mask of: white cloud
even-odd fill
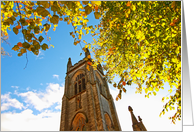
[[[26,90],[28,91],[30,88],[31,87],[27,87]]]
[[[45,111],[37,115],[34,115],[32,110],[28,109],[27,109],[19,113],[10,113],[12,112],[2,113],[1,116],[1,131],[59,131],[60,122],[60,118],[61,114],[62,113],[58,112]]]
[[[6,93],[8,94],[1,95],[1,103],[2,101],[1,107],[1,111],[3,111],[7,110],[11,107],[18,108],[16,109],[20,109],[24,108],[23,103],[20,103],[18,100],[10,98],[10,93]]]
[[[61,103],[64,89],[64,87],[59,85],[60,84],[57,84],[49,83],[46,89],[46,92],[42,93],[44,92],[36,92],[30,91],[23,93],[17,94],[20,96],[24,97],[25,99],[25,103],[29,104],[34,106],[34,108],[40,111],[44,109],[44,108],[48,108],[54,104],[55,103]]]
[[[18,86],[12,86],[10,87],[18,89],[20,87]]]
[[[54,108],[57,109],[61,110],[61,104],[57,106]]]
[[[54,78],[55,78],[59,79],[59,75],[54,74],[53,77]]]
[[[43,83],[40,83],[40,85],[43,85]]]

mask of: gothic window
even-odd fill
[[[78,113],[75,117],[72,123],[72,131],[86,131],[86,119],[85,115],[81,114],[83,113]]]
[[[82,91],[86,89],[85,82],[85,78],[83,73],[78,75],[77,75],[75,83],[75,95],[76,95]]]

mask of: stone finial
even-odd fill
[[[86,59],[89,54],[90,56],[90,53],[88,49],[89,48],[86,48],[85,53],[85,55]]]
[[[133,112],[133,110],[131,106],[128,106],[128,110],[131,112]]]
[[[140,116],[138,116],[138,119],[141,123],[142,120]]]
[[[71,58],[69,58],[68,60],[67,69],[67,73],[69,71],[71,66],[72,66]]]

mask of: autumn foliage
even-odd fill
[[[74,29],[70,34],[74,40],[74,45],[80,44],[80,42],[84,42],[85,46],[83,47],[91,49],[94,54],[93,62],[88,62],[87,69],[90,70],[90,66],[96,67],[100,62],[106,72],[105,78],[115,87],[119,89],[119,93],[116,100],[121,99],[122,91],[127,92],[125,87],[136,83],[137,89],[136,93],[145,93],[145,98],[155,94],[163,88],[164,83],[168,83],[170,86],[169,92],[171,93],[174,87],[176,90],[175,94],[167,98],[162,98],[168,100],[161,113],[163,114],[170,109],[174,109],[177,104],[176,113],[170,118],[174,124],[177,119],[181,119],[181,1],[142,1],[144,2],[135,1],[67,1],[1,1],[1,37],[8,36],[7,30],[12,30],[17,36],[19,33],[23,34],[24,40],[23,42],[16,42],[12,49],[18,52],[18,56],[22,56],[24,53],[31,52],[38,56],[39,50],[46,50],[52,45],[48,46],[48,44],[41,42],[45,39],[42,35],[43,33],[47,35],[47,33],[51,28],[51,24],[55,32],[58,25],[59,21],[72,25]],[[88,25],[88,21],[87,16],[92,13],[95,19],[99,19],[100,23],[96,25]],[[91,44],[82,39],[83,36],[90,33],[93,36],[98,36]],[[114,82],[114,77],[120,77],[120,82]],[[90,55],[87,59],[91,59]]]

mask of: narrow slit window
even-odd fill
[[[78,83],[79,85],[79,92],[81,92],[81,81],[80,79]]]
[[[85,82],[85,78],[82,78],[82,87],[84,91],[86,89]]]
[[[75,83],[75,96],[77,93],[77,83]]]
[[[101,94],[102,92],[102,88],[101,84],[99,84],[100,92]]]

